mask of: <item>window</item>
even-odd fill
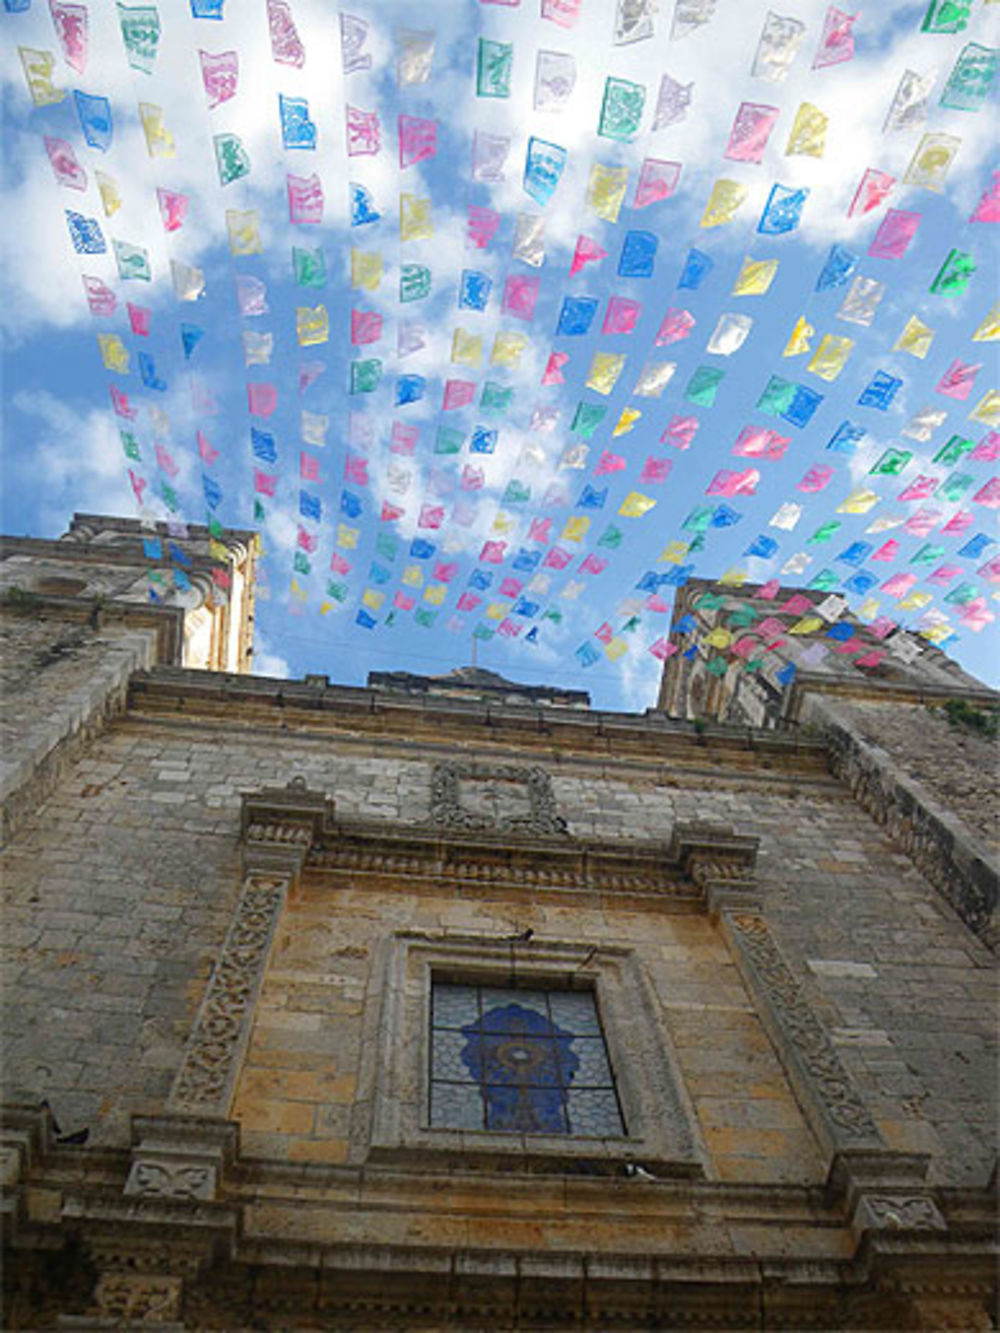
[[[434,983],[432,992],[432,1025],[430,1047],[430,1126],[440,1128],[538,1134],[621,1136],[625,1131],[593,992]]]

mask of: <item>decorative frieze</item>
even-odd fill
[[[431,822],[438,827],[534,837],[566,837],[570,834],[565,820],[558,814],[550,777],[544,768],[477,764],[465,762],[445,762],[434,765],[431,783]]]
[[[738,954],[745,967],[746,976],[761,1003],[762,1015],[793,1083],[798,1085],[808,1104],[815,1111],[821,1136],[831,1148],[860,1145],[884,1146],[881,1134],[830,1040],[779,951],[762,916],[752,913],[733,913],[726,916]]]

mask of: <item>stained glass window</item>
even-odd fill
[[[437,983],[433,984],[430,1056],[430,1122],[432,1127],[519,1133],[621,1136],[625,1131],[593,992],[499,987]]]

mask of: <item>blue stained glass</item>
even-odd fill
[[[618,275],[622,277],[653,277],[655,259],[658,243],[656,236],[649,231],[627,231],[623,243],[618,268]]]
[[[699,287],[703,279],[708,276],[714,266],[714,262],[709,255],[696,249],[690,249],[678,285],[679,289],[695,290]]]
[[[463,308],[479,311],[484,311],[487,307],[492,286],[492,280],[487,274],[472,270],[464,270],[461,276],[458,305]]]
[[[568,297],[564,300],[555,334],[565,336],[584,336],[589,330],[599,303],[597,298],[581,297]]]
[[[816,281],[816,290],[821,291],[845,284],[856,268],[859,257],[842,246],[834,243]]]
[[[776,183],[772,189],[757,229],[760,234],[781,234],[791,232],[797,228],[801,219],[802,210],[809,193],[808,188],[794,189]]]

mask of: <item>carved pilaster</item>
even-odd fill
[[[254,1005],[260,988],[277,921],[290,884],[290,877],[248,874],[230,928],[206,991],[169,1098],[168,1109],[224,1117],[227,1113],[250,1032]]]
[[[745,979],[758,1000],[762,1018],[791,1081],[806,1108],[815,1133],[830,1152],[848,1148],[886,1149],[883,1138],[830,1040],[777,947],[762,916],[746,912],[724,913],[722,919]]]

